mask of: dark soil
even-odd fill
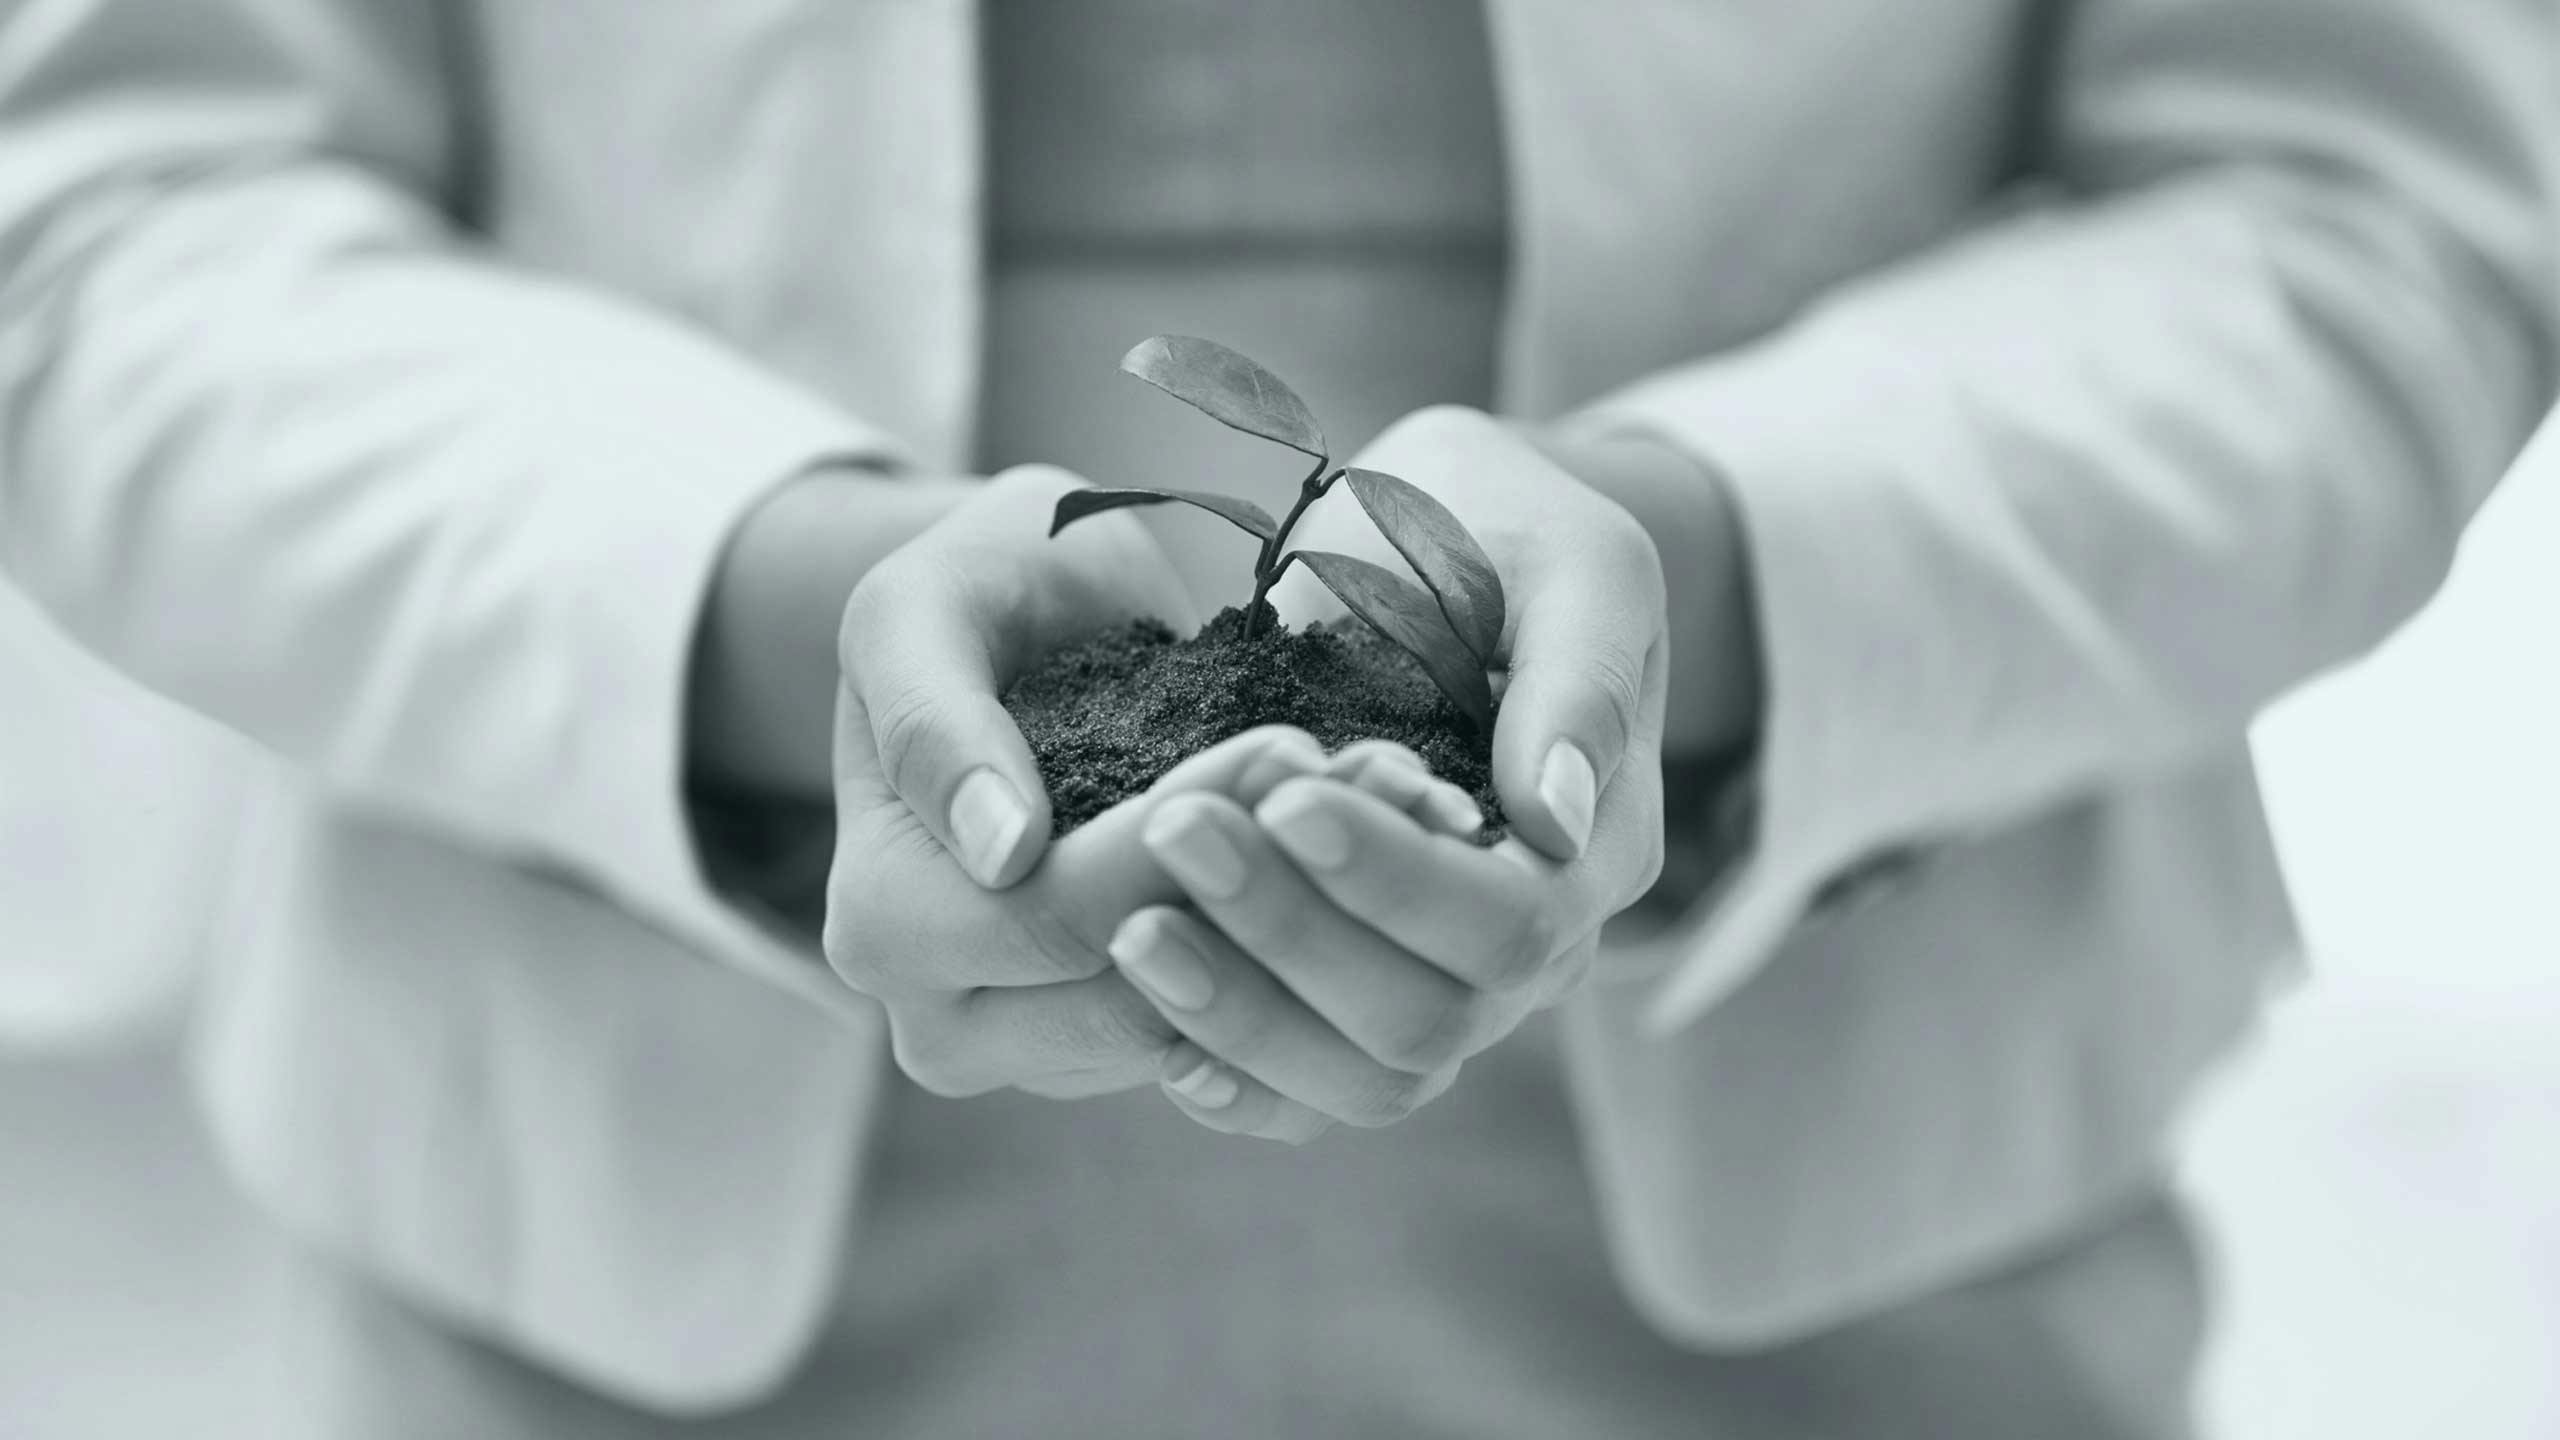
[[[1180,640],[1161,621],[1139,620],[1051,656],[1008,689],[1002,699],[1028,741],[1052,800],[1055,834],[1064,834],[1151,784],[1187,757],[1257,725],[1289,724],[1310,732],[1329,752],[1358,739],[1399,741],[1419,754],[1435,774],[1473,795],[1488,820],[1487,844],[1502,834],[1502,815],[1490,778],[1490,742],[1399,648],[1353,620],[1290,632],[1274,620],[1260,636],[1247,637],[1243,610],[1223,610],[1195,637]]]

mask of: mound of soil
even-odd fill
[[[1255,726],[1286,723],[1307,730],[1330,752],[1358,739],[1395,740],[1417,752],[1436,775],[1471,793],[1488,818],[1487,844],[1502,834],[1502,814],[1490,778],[1490,738],[1448,701],[1407,654],[1354,620],[1290,631],[1272,619],[1260,635],[1247,636],[1244,610],[1231,606],[1190,639],[1179,639],[1161,621],[1139,620],[1059,652],[1019,679],[1002,697],[1035,756],[1052,801],[1055,833],[1062,835],[1148,786],[1187,757]]]

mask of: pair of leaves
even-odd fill
[[[1493,718],[1493,698],[1486,667],[1477,655],[1456,639],[1434,597],[1386,568],[1348,555],[1322,551],[1292,552],[1343,603],[1373,629],[1414,657],[1440,690],[1484,732],[1490,734]]]
[[[1297,551],[1297,558],[1362,621],[1412,655],[1442,692],[1488,734],[1493,721],[1493,698],[1487,673],[1495,661],[1505,625],[1505,601],[1492,561],[1456,517],[1428,493],[1395,476],[1354,467],[1343,475],[1367,515],[1424,582],[1419,588],[1391,570],[1351,556],[1319,551]]]
[[[1364,510],[1424,583],[1420,588],[1381,566],[1328,551],[1280,552],[1287,537],[1267,510],[1233,497],[1186,490],[1128,488],[1075,491],[1058,500],[1049,534],[1090,515],[1135,504],[1185,503],[1218,515],[1264,542],[1263,557],[1274,566],[1300,559],[1355,615],[1415,658],[1449,699],[1489,732],[1494,704],[1486,672],[1494,662],[1505,624],[1504,598],[1491,560],[1455,516],[1429,494],[1395,476],[1352,468],[1341,473]],[[1162,335],[1141,343],[1124,357],[1122,368],[1234,428],[1326,459],[1325,440],[1310,411],[1294,391],[1258,363],[1213,341]]]
[[[1120,368],[1235,429],[1283,444],[1323,462],[1328,453],[1322,432],[1308,407],[1292,388],[1256,361],[1216,342],[1187,336],[1160,335],[1141,342],[1123,357]],[[1078,519],[1112,509],[1172,501],[1189,504],[1220,516],[1268,545],[1279,535],[1279,522],[1256,504],[1227,496],[1189,490],[1120,488],[1080,491],[1061,498],[1052,517],[1051,536]]]
[[[1344,479],[1371,520],[1418,575],[1439,606],[1448,628],[1484,668],[1495,661],[1506,622],[1505,602],[1499,578],[1490,559],[1456,516],[1430,494],[1396,476],[1356,468],[1345,471]]]

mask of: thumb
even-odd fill
[[[1511,828],[1528,844],[1558,861],[1576,859],[1590,840],[1600,800],[1658,707],[1665,676],[1663,592],[1649,545],[1642,564],[1582,564],[1554,567],[1522,597],[1510,659],[1509,682],[1495,723],[1493,777]]]
[[[1029,746],[997,697],[996,657],[1005,639],[994,630],[1007,620],[955,566],[899,564],[895,556],[868,575],[847,605],[839,646],[846,702],[838,707],[839,784],[871,778],[894,793],[979,885],[993,889],[1009,887],[1034,867],[1050,836],[1051,807]]]

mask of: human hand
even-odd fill
[[[1182,622],[1188,610],[1147,530],[1108,515],[1047,540],[1038,521],[1076,480],[1058,471],[1028,469],[1005,474],[873,570],[844,609],[837,749],[838,834],[823,945],[839,976],[884,1005],[901,1069],[936,1093],[971,1094],[1008,1085],[1051,1096],[1098,1093],[1150,1080],[1174,1033],[1110,967],[1103,948],[1115,925],[1133,910],[1182,897],[1137,839],[1157,804],[1195,790],[1256,800],[1289,776],[1317,772],[1327,763],[1310,736],[1276,728],[1245,734],[1190,759],[1151,789],[1050,846],[1046,796],[1026,746],[996,697],[1013,672],[1060,644],[1141,613]],[[1474,806],[1453,787],[1415,774],[1371,787],[1378,799],[1445,827],[1474,828]],[[1311,1134],[1321,1119],[1297,1114],[1288,1121]]]
[[[1509,598],[1509,682],[1493,739],[1495,779],[1514,833],[1489,850],[1426,828],[1340,775],[1287,778],[1264,795],[1171,796],[1148,818],[1142,837],[1192,904],[1142,909],[1114,935],[1113,956],[1190,1043],[1168,1057],[1164,1079],[1177,1104],[1212,1128],[1303,1140],[1308,1112],[1364,1126],[1392,1122],[1443,1091],[1461,1063],[1570,991],[1589,970],[1601,924],[1650,888],[1663,862],[1661,751],[1668,662],[1661,562],[1647,533],[1620,507],[1580,484],[1510,429],[1472,411],[1436,408],[1398,423],[1358,460],[1429,490],[1464,521],[1494,559]],[[1393,558],[1381,540],[1340,506],[1310,514],[1302,543]],[[1323,608],[1319,590],[1293,576],[1274,597],[1302,617]]]
[[[1261,764],[1312,767],[1311,746],[1274,745],[1274,734],[1246,735],[1194,758],[1142,796],[1051,846],[1049,806],[1030,752],[996,697],[1017,669],[1056,646],[1144,613],[1183,623],[1190,605],[1147,531],[1121,517],[1103,517],[1048,540],[1039,519],[1077,480],[1057,470],[1026,468],[1004,473],[868,572],[843,609],[834,756],[838,832],[822,944],[838,976],[885,1007],[900,1068],[936,1094],[963,1095],[1009,1086],[1055,1095],[1097,1093],[1150,1079],[1171,1032],[1111,969],[1102,949],[1114,925],[1137,906],[1178,896],[1136,838],[1154,802],[1190,787],[1232,788]]]

